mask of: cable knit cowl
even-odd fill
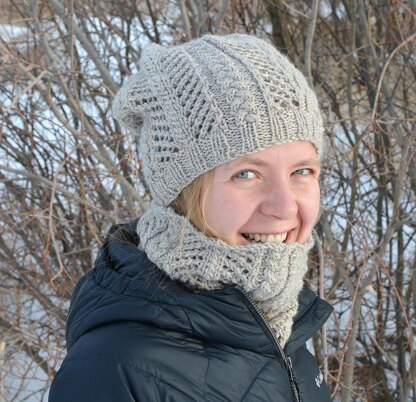
[[[221,240],[206,236],[194,227],[188,219],[178,214],[171,207],[164,207],[153,203],[139,220],[137,229],[140,239],[140,246],[146,253],[149,259],[168,275],[171,279],[179,281],[192,289],[214,290],[228,286],[239,286],[252,297],[269,322],[280,343],[284,346],[290,335],[294,316],[298,306],[298,295],[303,285],[303,279],[307,269],[307,255],[313,244],[312,237],[304,244],[288,244],[256,243],[248,245],[230,245]]]

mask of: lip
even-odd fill
[[[283,244],[288,244],[291,239],[294,228],[286,230],[276,232],[254,232],[256,231],[251,232],[247,231],[248,232],[241,232],[240,235],[244,240],[244,244],[248,245],[253,243],[251,242],[245,238],[243,234],[253,233],[263,235],[270,235],[268,234],[276,235],[280,235],[284,233],[287,233],[286,239],[284,240]]]
[[[293,228],[292,230],[288,231],[287,236],[284,243],[286,244],[290,244],[290,243],[292,239],[292,234],[294,230]]]

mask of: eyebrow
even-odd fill
[[[304,160],[299,161],[292,165],[292,167],[303,165],[311,165],[317,167],[321,167],[321,164],[319,160],[312,158],[308,158],[306,159],[302,159]]]
[[[235,169],[242,165],[242,164],[249,163],[253,165],[262,166],[266,166],[267,164],[266,162],[261,159],[249,155],[245,155],[238,160],[236,160],[229,162],[225,169],[227,172]]]

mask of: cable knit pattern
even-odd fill
[[[297,140],[309,141],[315,145],[319,156],[322,152],[322,122],[316,97],[303,76],[286,57],[265,41],[249,35],[234,34],[225,36],[206,36],[188,43],[170,48],[152,45],[144,50],[140,63],[140,72],[128,80],[116,96],[113,106],[114,116],[136,135],[140,135],[140,149],[145,178],[154,200],[167,207],[188,184],[200,175],[217,166],[246,154],[256,152],[271,146]]]
[[[290,335],[294,316],[298,306],[298,295],[303,285],[303,279],[307,269],[307,255],[313,244],[313,240],[309,239],[306,244],[285,244],[259,243],[247,245],[230,245],[218,239],[205,236],[184,217],[179,215],[172,209],[152,203],[150,207],[139,220],[137,231],[140,238],[140,245],[145,251],[149,259],[153,262],[171,278],[187,285],[192,289],[207,290],[218,289],[228,285],[235,285],[241,287],[252,296],[268,320],[283,347]]]

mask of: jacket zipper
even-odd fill
[[[247,300],[259,317],[264,325],[263,327],[266,331],[271,337],[276,350],[281,358],[283,362],[289,377],[289,380],[294,397],[296,402],[301,402],[299,392],[295,381],[292,364],[290,357],[286,356],[278,340],[269,323],[266,318],[253,299],[244,289],[238,287],[237,289]]]

